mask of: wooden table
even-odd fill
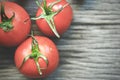
[[[64,33],[61,39],[53,39],[59,50],[60,54],[60,62],[59,66],[55,72],[46,78],[41,80],[119,80],[120,80],[120,0],[67,0],[70,2],[73,9],[74,15],[73,21],[68,31]],[[15,48],[12,48],[12,49],[0,47],[0,80],[39,80],[41,79],[31,79],[26,77],[19,73],[14,64],[14,54]],[[29,12],[30,16],[34,16],[37,9],[37,7],[34,1],[35,0],[25,0],[25,2],[20,2],[20,0],[16,0],[16,3],[18,3],[22,6]],[[40,34],[36,26],[33,21],[33,28],[36,32],[36,34]],[[15,0],[10,0],[13,1]]]

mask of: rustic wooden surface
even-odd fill
[[[61,38],[62,39],[53,39],[55,42],[60,52],[60,64],[56,71],[52,74],[46,78],[41,80],[119,80],[120,80],[120,0],[67,0],[70,2],[73,9],[74,14],[74,18],[72,23],[69,29]],[[10,49],[1,47],[0,50],[0,80],[39,80],[41,79],[31,79],[26,77],[19,73],[14,64],[14,48]],[[26,2],[19,2],[23,0],[15,0],[17,4],[18,3],[22,6],[28,11],[31,16],[35,16],[34,15],[37,9],[37,7],[34,2],[34,0],[24,0]],[[33,24],[33,29],[37,32],[35,33],[39,34],[39,32],[35,24]]]

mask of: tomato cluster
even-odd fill
[[[61,36],[69,27],[72,21],[73,13],[72,14],[72,9],[69,3],[65,0],[43,0],[41,3],[37,0],[35,0],[36,4],[38,5],[38,9],[35,17],[30,18],[29,13],[22,7],[16,3],[15,2],[5,1],[0,2],[0,46],[9,47],[17,47],[14,58],[17,69],[23,74],[28,77],[33,78],[45,77],[52,73],[58,66],[59,62],[59,53],[57,47],[52,40],[51,40],[47,37],[56,37],[60,38],[60,34]],[[45,34],[47,36],[34,36],[31,32],[31,36],[30,34],[31,28],[31,24],[32,24],[31,20],[36,20],[36,24],[41,32]]]

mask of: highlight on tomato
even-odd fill
[[[38,0],[35,0],[39,8],[38,9],[36,13],[36,17],[35,18],[31,18],[32,20],[36,20],[36,23],[40,31],[44,33],[45,35],[49,36],[56,37],[60,38],[60,34],[61,35],[69,28],[72,21],[73,15],[72,7],[70,5],[66,0],[43,0],[41,4],[40,3]]]
[[[1,1],[0,4],[0,45],[7,47],[11,47],[16,46],[18,45],[26,39],[28,34],[29,34],[31,26],[31,20],[29,15],[25,9],[16,3],[7,1]]]
[[[18,70],[24,75],[31,78],[41,78],[46,77],[51,74],[51,73],[55,71],[55,70],[58,66],[59,62],[59,54],[58,50],[56,46],[53,42],[53,41],[46,37],[40,36],[31,36],[20,45],[18,47],[15,52],[14,61],[15,59],[15,64]]]

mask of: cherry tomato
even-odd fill
[[[24,8],[17,4],[13,2],[9,2],[7,1],[5,2],[0,2],[1,9],[0,10],[1,10],[0,23],[0,45],[8,47],[11,47],[19,45],[21,42],[25,40],[30,31],[31,26],[31,22],[29,14],[26,12]]]
[[[39,7],[36,14],[36,18],[34,18],[32,19],[36,20],[36,25],[37,23],[38,27],[42,33],[43,32],[45,35],[49,36],[51,36],[55,37],[55,36],[59,38],[60,36],[61,35],[68,29],[72,21],[73,15],[72,9],[69,3],[65,0],[43,0],[42,5],[40,5],[37,3]]]
[[[57,67],[59,62],[59,56],[58,52],[59,53],[57,48],[56,46],[49,38],[40,36],[34,36],[35,41],[30,37],[31,38],[29,38],[20,45],[17,49],[15,53],[15,57],[14,58],[16,66],[21,73],[28,77],[33,78],[45,77],[52,73]],[[35,42],[36,40],[38,42]]]

